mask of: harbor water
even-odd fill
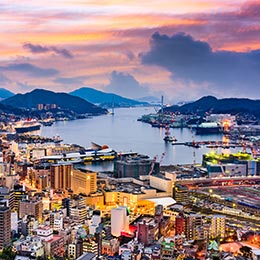
[[[148,124],[136,120],[142,115],[156,112],[153,107],[137,107],[135,108],[121,108],[115,109],[114,115],[106,115],[85,119],[69,121],[62,121],[56,122],[51,126],[43,126],[41,129],[41,136],[52,137],[58,135],[63,139],[63,143],[76,144],[86,147],[91,147],[91,141],[101,145],[105,144],[118,152],[127,152],[131,151],[143,154],[148,155],[152,158],[157,157],[157,161],[161,161],[161,165],[184,164],[201,163],[203,154],[213,150],[202,145],[199,149],[182,145],[173,145],[170,143],[166,143],[163,141],[165,129],[152,127]],[[188,128],[170,128],[171,135],[175,136],[178,142],[207,141],[219,141],[223,140],[222,134],[208,135],[196,135]],[[111,170],[112,162],[106,162],[101,164],[86,166],[96,170]],[[228,149],[224,149],[218,148],[216,151],[223,153],[229,153],[236,150],[232,148]]]

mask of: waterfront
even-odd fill
[[[124,108],[116,109],[114,115],[107,115],[95,117],[88,119],[69,121],[62,121],[56,122],[51,126],[43,126],[41,130],[41,135],[48,137],[52,137],[58,135],[62,138],[64,143],[72,143],[81,145],[85,147],[90,147],[92,142],[102,145],[107,145],[118,152],[123,151],[133,151],[148,155],[152,158],[157,156],[157,161],[162,160],[161,165],[180,164],[189,164],[194,162],[201,163],[203,154],[212,150],[204,146],[198,148],[194,148],[182,145],[173,145],[170,143],[165,143],[163,140],[165,130],[161,128],[155,128],[147,124],[137,121],[138,117],[144,114],[153,113],[154,107],[138,107],[136,108]],[[170,129],[172,135],[176,137],[179,142],[204,141],[220,141],[224,138],[221,134],[215,135],[194,135],[191,130],[187,128],[179,129]],[[97,167],[103,170],[109,170],[112,164],[109,162]],[[227,153],[231,151],[237,151],[237,149],[224,149],[218,148],[218,152]]]

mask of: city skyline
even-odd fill
[[[42,88],[60,92],[68,92],[84,86],[107,92],[112,92],[130,98],[165,95],[170,100],[178,101],[185,100],[193,100],[204,95],[214,95],[218,97],[243,97],[256,98],[260,95],[258,84],[260,77],[260,43],[259,38],[260,23],[259,19],[260,5],[259,1],[246,1],[236,0],[231,3],[223,0],[205,1],[194,1],[190,0],[180,1],[143,1],[141,6],[137,0],[127,1],[112,0],[108,1],[75,1],[67,0],[38,2],[25,0],[11,1],[3,0],[1,6],[1,25],[0,35],[3,40],[0,45],[0,86],[16,93],[24,93],[36,88]]]

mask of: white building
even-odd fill
[[[37,237],[38,236],[44,241],[48,241],[52,239],[53,239],[53,229],[48,226],[43,226],[39,227],[36,231],[37,233]]]
[[[118,237],[120,236],[122,231],[127,232],[129,231],[129,220],[128,211],[127,207],[123,206],[120,207],[111,209],[111,234],[114,236]]]

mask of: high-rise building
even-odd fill
[[[188,240],[196,240],[198,238],[199,234],[199,230],[202,226],[202,215],[198,214],[192,214],[186,217],[185,226],[185,235]]]
[[[79,170],[74,170],[76,169],[72,170],[72,189],[74,194],[80,194],[80,193],[88,195],[97,191],[97,173],[95,172],[90,171],[81,169]]]
[[[130,231],[129,230],[129,215],[127,207],[123,206],[121,206],[117,208],[113,208],[111,211],[111,234],[114,236],[119,237],[123,231],[126,232]]]
[[[70,164],[55,164],[50,167],[51,184],[51,188],[60,190],[71,189],[72,168],[72,165]]]
[[[1,250],[8,245],[11,241],[11,212],[10,208],[5,206],[1,206],[0,209],[0,250]]]
[[[6,203],[6,207],[7,205],[11,210],[14,209],[14,193],[9,191],[8,187],[2,186],[0,188],[0,201]]]
[[[210,233],[210,237],[213,238],[224,238],[225,236],[225,219],[226,219],[224,215],[213,215],[211,218]]]
[[[12,191],[11,191],[13,194],[13,205],[12,207],[10,203],[10,205],[12,210],[13,211],[17,211],[19,214],[19,204],[22,199],[23,196],[27,194],[26,193],[25,188],[21,185],[18,184],[14,185],[14,186]]]

